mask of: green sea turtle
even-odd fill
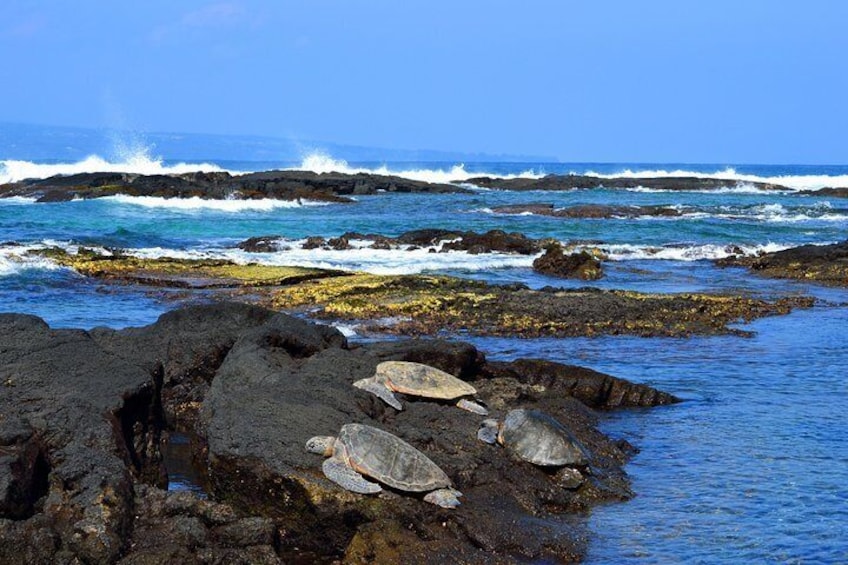
[[[423,500],[447,508],[458,506],[461,493],[451,487],[452,482],[444,471],[417,449],[394,435],[379,429],[361,424],[348,424],[341,427],[338,437],[328,436],[316,436],[307,441],[305,450],[327,456],[322,468],[326,477],[346,489],[356,493],[369,494],[380,492],[382,488],[379,484],[365,479],[363,474],[398,490],[414,492],[429,492]]]
[[[402,405],[392,392],[398,392],[409,395],[435,399],[448,400],[459,399],[456,406],[480,415],[487,415],[488,411],[481,405],[466,398],[476,394],[476,389],[464,381],[434,367],[418,363],[402,361],[386,361],[377,365],[374,376],[356,381],[353,386],[370,392],[397,410],[402,410]]]
[[[516,409],[509,411],[501,424],[492,419],[485,420],[478,431],[478,439],[491,444],[498,443],[528,462],[542,466],[584,466],[588,464],[588,457],[585,449],[575,437],[562,424],[552,417],[538,410]]]

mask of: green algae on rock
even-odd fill
[[[355,274],[344,278],[330,277],[279,289],[273,295],[273,306],[284,309],[309,307],[314,315],[322,318],[360,321],[364,331],[385,332],[407,335],[433,335],[441,332],[532,337],[562,337],[619,334],[680,337],[694,335],[747,334],[729,325],[770,315],[786,314],[794,307],[810,307],[814,300],[807,297],[782,298],[772,302],[742,296],[695,294],[651,294],[622,291],[606,291],[589,288],[570,290],[550,288],[534,290],[519,286],[500,286],[445,276]]]
[[[202,288],[260,287],[292,284],[323,277],[344,275],[342,271],[285,266],[273,266],[254,264],[238,264],[231,261],[211,259],[141,258],[116,252],[109,255],[81,247],[78,253],[73,254],[59,248],[50,248],[34,252],[86,276],[165,287]]]

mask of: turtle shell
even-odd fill
[[[550,416],[538,410],[515,409],[509,412],[503,421],[498,439],[500,443],[523,459],[537,465],[547,466],[586,465],[588,461],[585,450],[578,440],[559,422]]]
[[[404,491],[423,492],[451,486],[451,481],[444,471],[417,449],[396,436],[382,430],[362,424],[346,424],[341,429],[337,440],[344,444],[351,467],[361,473],[389,486]]]
[[[386,383],[389,388],[401,393],[429,398],[448,400],[476,394],[476,389],[464,381],[434,367],[419,363],[400,361],[387,361],[380,363],[377,367],[375,375],[377,379]]]

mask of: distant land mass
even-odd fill
[[[282,137],[181,133],[146,132],[103,128],[89,128],[0,122],[0,159],[10,159],[34,161],[77,161],[96,154],[108,160],[123,160],[133,155],[144,153],[171,161],[225,160],[230,161],[299,162],[306,156],[318,152],[325,152],[334,158],[358,162],[558,162],[556,158],[549,156],[494,154],[418,149],[388,149]]]

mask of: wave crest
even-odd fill
[[[20,160],[0,160],[0,184],[17,182],[28,179],[41,179],[59,175],[71,175],[85,173],[105,172],[128,173],[147,175],[156,175],[179,174],[194,172],[218,172],[226,170],[221,167],[212,163],[186,163],[166,164],[161,157],[151,157],[145,149],[120,159],[111,161],[97,155],[91,155],[80,161],[69,163],[38,163]]]
[[[211,210],[235,213],[249,211],[270,211],[282,208],[298,208],[306,206],[316,206],[329,205],[325,202],[299,200],[295,201],[272,199],[230,199],[226,200],[204,199],[199,197],[181,198],[171,198],[144,196],[116,195],[102,198],[103,200],[122,204],[139,206],[149,208],[163,208],[188,211],[203,210]]]

